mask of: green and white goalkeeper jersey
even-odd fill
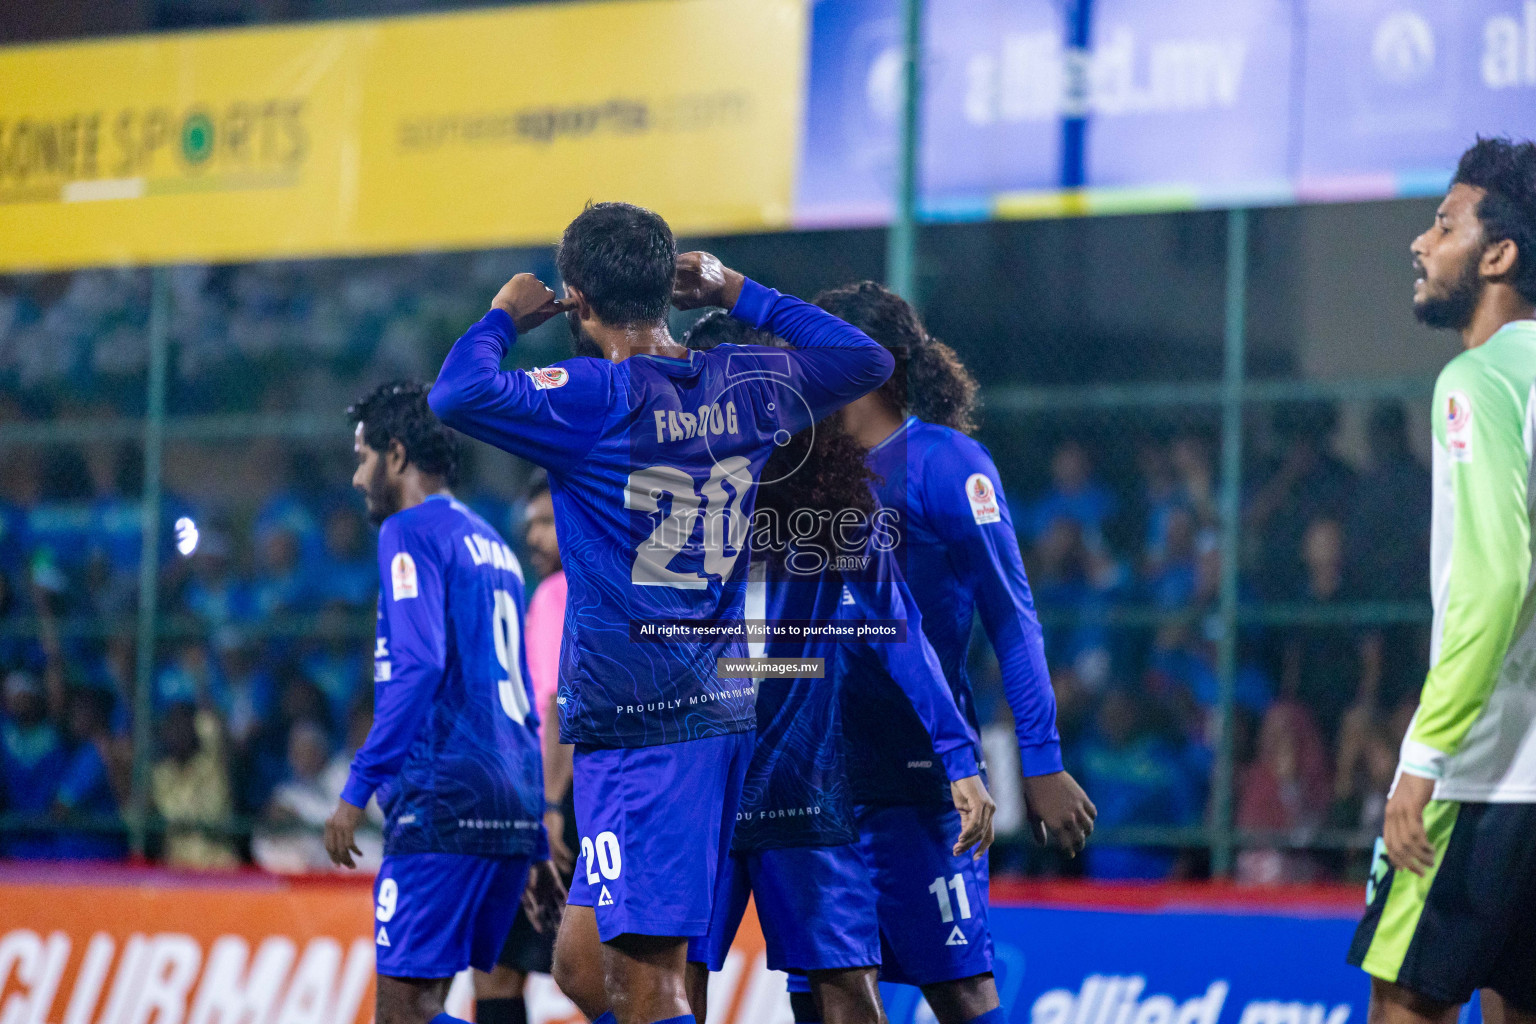
[[[1536,320],[1520,320],[1504,326],[1483,345],[1456,356],[1439,375],[1435,390],[1431,583],[1434,614],[1429,670],[1418,709],[1402,747],[1400,770],[1436,780],[1435,799],[1473,802],[1536,803],[1536,591],[1533,587],[1533,449],[1536,445]]]

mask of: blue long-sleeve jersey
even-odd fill
[[[740,851],[796,846],[834,846],[858,839],[843,726],[845,701],[859,702],[870,689],[903,706],[924,731],[925,758],[937,757],[948,781],[978,774],[978,763],[972,734],[954,701],[933,648],[924,637],[920,610],[898,572],[894,556],[873,533],[864,548],[868,561],[862,570],[844,574],[830,567],[810,576],[775,575],[765,583],[765,617],[770,620],[906,621],[906,636],[903,642],[780,638],[765,643],[765,655],[778,658],[824,658],[824,679],[763,679],[757,697],[757,742],[747,775],[732,846]],[[852,690],[844,684],[851,678],[860,681]]]
[[[913,418],[870,452],[866,462],[882,481],[877,489],[882,505],[897,512],[898,559],[922,615],[923,629],[937,655],[956,702],[974,732],[979,728],[966,662],[974,615],[977,609],[999,660],[1005,696],[1014,715],[1024,775],[1033,776],[1062,770],[1055,701],[1044,656],[1042,635],[1011,519],[995,466],[984,445],[955,430]],[[932,761],[925,731],[909,707],[884,695],[879,687],[865,686],[859,712],[849,712],[846,729],[852,753],[850,764],[855,793],[861,803],[912,803],[948,800],[943,772]]]
[[[495,530],[459,501],[438,495],[389,517],[380,530],[378,552],[381,586],[375,653],[375,718],[365,743],[355,756],[341,798],[361,808],[375,792],[385,813],[385,852],[391,854],[438,852],[493,856],[516,855],[548,856],[542,821],[544,796],[538,725],[522,642],[525,602],[521,567]]]
[[[646,629],[675,619],[707,624],[741,620],[746,581],[748,526],[755,503],[755,484],[770,453],[785,438],[881,384],[891,373],[892,357],[862,332],[812,305],[747,281],[731,314],[790,341],[798,350],[728,345],[678,358],[638,355],[619,363],[578,357],[541,370],[501,372],[498,367],[516,337],[512,319],[493,309],[454,345],[430,394],[432,409],[450,426],[548,469],[557,529],[569,585],[558,701],[562,741],[607,747],[643,746],[747,730],[755,724],[751,686],[717,677],[716,658],[742,656],[744,642],[722,638],[660,639]]]

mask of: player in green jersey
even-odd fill
[[[1464,156],[1432,226],[1413,242],[1416,315],[1424,324],[1459,331],[1465,350],[1446,365],[1435,387],[1431,583],[1434,612],[1429,674],[1404,744],[1367,890],[1367,908],[1348,957],[1373,977],[1369,1024],[1450,1024],[1476,989],[1497,992],[1507,1024],[1536,1024],[1536,630],[1532,567],[1533,517],[1536,507],[1536,227],[1536,144],[1481,138]]]

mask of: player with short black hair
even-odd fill
[[[821,293],[816,304],[861,328],[896,356],[896,369],[886,386],[846,407],[841,418],[849,432],[867,448],[881,506],[897,514],[898,561],[921,613],[924,633],[938,656],[956,702],[979,746],[979,725],[966,664],[974,617],[978,609],[999,662],[1004,692],[1015,719],[1027,804],[1036,827],[1076,853],[1092,830],[1096,809],[1062,765],[1053,693],[1044,657],[1042,636],[999,476],[987,449],[965,434],[974,424],[976,385],[954,351],[930,336],[912,305],[879,284],[867,281]],[[992,973],[991,938],[987,925],[988,861],[957,854],[950,847],[958,822],[941,766],[933,762],[929,738],[917,716],[872,675],[853,673],[843,687],[844,716],[861,845],[876,883],[883,941],[882,978],[920,986],[940,1024],[1000,1024],[1003,1014]]]
[[[492,309],[453,346],[430,397],[436,413],[456,428],[547,469],[569,584],[559,695],[562,740],[574,743],[575,808],[582,849],[556,949],[555,979],[589,1018],[631,1024],[692,1022],[684,990],[686,942],[708,930],[716,878],[727,854],[755,722],[751,685],[717,676],[717,660],[746,653],[743,640],[707,630],[741,622],[746,579],[747,530],[760,471],[777,444],[882,383],[892,369],[890,356],[861,332],[819,309],[744,278],[704,252],[676,255],[671,233],[660,216],[627,203],[589,205],[566,229],[557,254],[567,293],[563,300],[530,274],[516,275],[494,299]],[[734,344],[693,352],[673,340],[665,319],[668,302],[684,310],[715,305],[796,345],[795,352]],[[547,368],[502,373],[499,366],[517,336],[566,312],[578,356]],[[706,629],[696,638],[677,639],[657,626]]]
[[[583,297],[591,316],[608,327],[651,326],[665,320],[670,303],[678,253],[669,225],[655,212],[626,203],[609,202],[590,205],[566,228],[556,252],[556,266],[567,287]],[[606,357],[583,330],[580,310],[573,306],[567,309],[576,356]]]
[[[1433,398],[1432,633],[1430,665],[1418,708],[1404,740],[1367,889],[1367,908],[1347,958],[1372,976],[1371,1024],[1446,1024],[1478,988],[1501,996],[1504,1021],[1517,1024],[1536,1022],[1536,684],[1530,661],[1536,642],[1536,597],[1532,582],[1533,480],[1532,436],[1536,433],[1536,144],[1481,138],[1463,156],[1431,226],[1413,241],[1415,315],[1429,326],[1458,331],[1464,348],[1440,373]]]
[[[380,527],[378,557],[381,579],[375,652],[375,715],[367,739],[354,758],[346,785],[325,830],[325,844],[334,863],[355,868],[355,831],[372,796],[384,811],[384,859],[375,881],[377,990],[376,1019],[393,1024],[453,1024],[442,1005],[453,976],[468,966],[491,971],[525,893],[532,894],[538,918],[551,923],[563,890],[548,861],[539,742],[522,646],[524,586],[519,562],[490,525],[451,495],[458,464],[457,439],[429,410],[425,384],[398,382],[381,386],[349,409],[357,458],[353,486],[363,493],[369,518]]]

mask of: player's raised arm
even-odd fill
[[[531,274],[518,274],[497,294],[490,311],[458,340],[448,354],[428,397],[432,410],[447,426],[548,468],[560,468],[586,454],[601,432],[601,411],[610,407],[611,378],[607,364],[596,360],[573,360],[561,365],[533,371],[502,371],[499,367],[520,333],[534,328],[567,308],[550,289]]]
[[[733,316],[781,338],[794,347],[786,356],[799,370],[795,386],[817,420],[882,385],[894,369],[893,356],[859,329],[800,299],[777,292],[723,266],[718,259],[708,253],[692,252],[678,256],[673,302],[680,310],[716,305],[729,309]]]
[[[383,630],[375,654],[375,715],[367,739],[354,758],[341,800],[355,808],[364,808],[377,788],[399,772],[442,679],[447,660],[442,573],[431,539],[406,535],[394,521],[385,521],[380,531],[378,554],[382,592],[380,600]]]
[[[921,614],[905,582],[901,579],[891,552],[879,550],[873,540],[867,550],[873,559],[871,571],[863,578],[845,577],[845,585],[864,619],[906,621],[905,643],[869,643],[885,669],[909,700],[933,743],[934,750],[945,770],[962,823],[962,831],[953,849],[956,855],[974,847],[977,859],[991,846],[994,834],[992,821],[996,806],[981,781],[973,739],[946,680],[936,653],[922,632]]]
[[[995,465],[980,445],[968,440],[946,454],[954,457],[930,461],[924,474],[925,502],[939,533],[962,570],[974,570],[976,605],[999,662],[1005,697],[1013,714],[1030,811],[1072,852],[1082,848],[1092,830],[1096,809],[1074,780],[1063,769],[1055,699],[1044,654],[1043,638],[1016,536]]]

